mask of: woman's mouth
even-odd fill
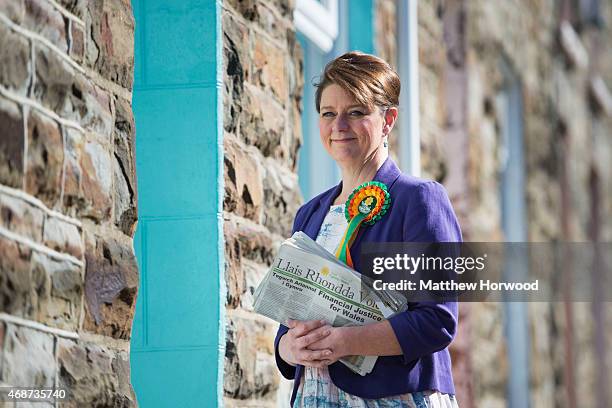
[[[344,139],[331,139],[331,142],[336,143],[347,143],[356,140],[356,138],[346,138]]]

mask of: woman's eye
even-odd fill
[[[356,117],[362,116],[365,114],[361,111],[355,110],[357,111],[352,111],[351,110],[350,115]]]
[[[332,112],[324,112],[323,114],[322,112],[322,117],[329,118],[333,117],[334,115],[334,113]]]

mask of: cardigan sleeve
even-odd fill
[[[279,343],[282,336],[287,333],[289,329],[284,325],[280,323],[274,342],[275,356],[275,360],[278,368],[281,373],[285,378],[290,379],[294,379],[296,370],[296,367],[289,364],[282,359],[279,353]],[[304,207],[302,206],[297,212],[294,221],[292,229],[292,235],[299,228],[300,230],[303,223],[303,211]]]
[[[295,376],[296,367],[289,364],[282,359],[279,353],[279,343],[282,336],[287,333],[288,327],[281,324],[278,329],[274,343],[275,353],[275,360],[278,368],[282,375],[286,378],[292,380]]]
[[[430,302],[410,302],[407,311],[391,317],[389,321],[401,347],[405,364],[424,356],[446,348],[452,341],[456,333],[458,313],[457,301],[437,302]],[[406,216],[403,229],[404,233],[404,242],[419,242],[423,243],[438,242],[462,242],[461,232],[455,215],[445,190],[438,182],[428,182],[420,185]]]

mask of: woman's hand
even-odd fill
[[[349,346],[350,343],[347,335],[350,329],[349,327],[330,327],[330,334],[322,339],[310,344],[309,349],[312,350],[330,350],[332,353],[325,357],[328,365],[333,363],[343,357],[350,355]]]
[[[331,363],[329,356],[333,355],[331,350],[323,348],[312,350],[309,346],[324,339],[329,336],[333,329],[323,320],[299,321],[289,320],[287,326],[289,329],[286,334],[282,336],[279,342],[279,355],[283,360],[291,365],[301,365],[320,368],[325,366]]]

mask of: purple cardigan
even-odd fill
[[[379,398],[411,392],[434,390],[449,394],[455,394],[451,370],[451,363],[448,347],[456,334],[458,311],[456,302],[410,302],[408,310],[389,319],[404,355],[379,357],[372,372],[364,377],[354,373],[341,363],[337,362],[328,367],[331,379],[336,386],[349,393],[364,398]],[[444,188],[437,182],[421,180],[402,173],[389,157],[380,168],[374,179],[388,185],[392,203],[387,214],[374,225],[362,227],[350,250],[355,269],[360,271],[360,247],[363,242],[460,242],[462,238],[460,228]],[[309,201],[298,210],[294,222],[293,231],[302,231],[315,240],[326,213],[343,188],[341,183]],[[275,354],[277,366],[286,379],[295,379],[291,401],[293,405],[304,367],[293,367],[280,358],[278,351],[279,340],[289,329],[280,324],[275,341]]]

